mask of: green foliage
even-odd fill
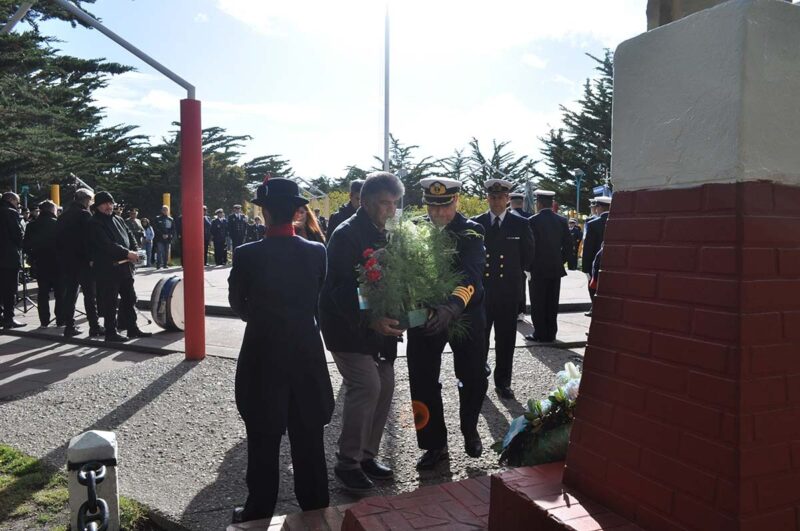
[[[422,204],[422,190],[418,182],[424,178],[435,174],[436,161],[429,156],[417,159],[414,152],[420,148],[416,145],[406,145],[390,134],[389,170],[399,177],[405,188],[404,205],[418,206]],[[380,164],[372,170],[383,170],[383,159],[375,155],[374,159]]]
[[[120,525],[121,529],[132,531],[148,529],[154,528],[149,524],[149,520],[147,508],[143,505],[136,501],[121,495],[119,499],[120,507]]]
[[[605,183],[606,172],[611,170],[611,116],[613,93],[613,56],[610,50],[606,50],[603,59],[587,54],[598,63],[599,76],[595,80],[586,79],[583,96],[578,102],[578,110],[574,111],[562,106],[563,126],[552,130],[545,137],[540,139],[544,144],[542,151],[548,171],[539,180],[539,186],[556,191],[556,199],[563,205],[574,207],[576,196],[576,181],[572,171],[577,168],[586,172],[581,182],[581,212],[588,212],[588,201],[592,195],[592,188]]]
[[[471,151],[469,159],[470,169],[463,189],[468,193],[482,198],[487,197],[484,184],[487,180],[495,178],[505,179],[515,183],[525,184],[534,174],[532,168],[534,163],[530,161],[527,156],[517,156],[507,146],[511,143],[507,141],[498,142],[493,139],[492,146],[492,154],[488,157],[482,153],[477,138],[472,138],[469,144]]]

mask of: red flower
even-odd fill
[[[367,248],[363,251],[362,255],[364,258],[368,258],[376,251],[372,248]]]
[[[371,269],[375,267],[378,263],[377,259],[373,257],[372,256],[365,264],[365,268],[367,269]]]
[[[381,279],[381,272],[378,270],[370,270],[366,272],[366,277],[368,281],[372,282],[376,282]]]

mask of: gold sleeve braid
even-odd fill
[[[465,287],[463,286],[459,286],[455,288],[452,294],[460,298],[464,302],[464,306],[467,306],[471,298],[475,292],[474,286],[470,285]]]

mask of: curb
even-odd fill
[[[159,347],[154,347],[132,343],[108,343],[100,339],[88,339],[73,337],[55,336],[51,334],[43,333],[32,331],[22,331],[19,329],[5,329],[0,332],[4,335],[27,338],[39,339],[61,344],[68,344],[101,348],[112,350],[121,350],[163,356],[179,353],[183,353],[183,351],[174,349]]]

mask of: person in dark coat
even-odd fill
[[[224,215],[224,211],[220,208],[215,211],[216,218],[211,223],[211,235],[214,245],[214,253],[215,265],[223,265],[227,264],[227,247],[228,225],[227,220]]]
[[[360,310],[358,298],[358,277],[356,266],[366,261],[365,250],[383,248],[386,244],[386,222],[393,217],[404,192],[402,184],[396,176],[387,172],[377,172],[369,175],[361,189],[363,201],[355,214],[340,224],[328,245],[328,273],[320,298],[320,318],[323,337],[343,378],[344,396],[341,433],[338,440],[337,463],[333,471],[345,489],[357,492],[370,491],[374,486],[373,480],[387,480],[393,478],[393,471],[377,459],[380,444],[388,416],[395,385],[394,362],[397,356],[397,342],[403,331],[398,328],[398,321],[386,318],[372,318],[368,311]]]
[[[520,296],[524,296],[525,273],[529,268],[534,256],[534,239],[527,220],[507,207],[512,182],[500,179],[489,179],[483,184],[487,190],[489,211],[474,218],[473,221],[481,224],[485,231],[486,263],[483,281],[485,294],[486,328],[486,358],[490,347],[490,334],[493,326],[495,331],[495,361],[494,380],[496,391],[501,398],[513,400],[514,394],[511,385],[511,380]]]
[[[600,249],[603,242],[605,227],[608,220],[611,198],[606,196],[595,197],[597,217],[586,223],[582,257],[582,270],[591,280],[592,274],[592,267],[596,256]],[[596,291],[590,285],[589,290],[590,296],[593,302]]]
[[[332,214],[328,223],[326,235],[326,240],[330,241],[333,233],[340,224],[354,215],[359,207],[361,199],[361,191],[364,181],[362,180],[355,180],[350,182],[349,195],[349,202],[341,206],[338,211]]]
[[[441,177],[433,177],[420,180],[430,221],[436,226],[451,233],[456,240],[455,269],[462,274],[462,279],[446,303],[436,306],[424,326],[410,329],[408,335],[407,357],[410,391],[415,417],[428,418],[427,422],[417,427],[417,440],[419,448],[425,451],[416,464],[418,470],[432,470],[440,461],[449,459],[449,454],[441,393],[440,374],[442,354],[448,340],[452,348],[460,407],[460,426],[467,455],[476,459],[482,454],[483,448],[477,428],[478,419],[488,385],[485,357],[486,349],[483,277],[485,270],[486,253],[483,241],[483,226],[466,218],[458,212],[458,193],[462,184],[457,180]],[[466,331],[450,339],[448,332],[449,325],[463,317]]]
[[[526,219],[530,218],[533,214],[524,209],[524,202],[525,194],[521,192],[512,192],[509,194],[510,202],[510,209],[514,211],[521,216]],[[526,288],[527,282],[523,282],[520,292],[520,299],[518,311],[517,321],[524,321],[524,317],[526,312]]]
[[[583,238],[583,233],[581,229],[578,225],[576,219],[570,219],[568,223],[569,232],[572,238],[573,245],[568,261],[568,270],[577,270],[578,249]]]
[[[79,335],[83,331],[76,326],[74,316],[79,290],[83,293],[85,313],[90,326],[89,333],[90,337],[104,336],[105,330],[99,323],[97,300],[96,284],[91,264],[91,254],[89,244],[89,224],[92,218],[90,207],[93,197],[93,192],[83,187],[75,192],[72,202],[58,218],[58,228],[57,247],[60,260],[63,310],[62,315],[65,338]]]
[[[21,262],[21,256],[20,252],[22,248],[24,231],[19,211],[19,197],[14,192],[5,192],[0,200],[0,304],[2,311],[0,318],[0,325],[4,328],[16,328],[26,326],[26,324],[14,319],[14,315]]]
[[[29,263],[35,272],[38,287],[37,296],[37,307],[41,328],[46,328],[50,322],[50,293],[52,290],[55,300],[55,313],[57,322],[63,322],[63,291],[61,287],[59,267],[60,260],[57,249],[57,240],[58,232],[55,203],[47,199],[39,205],[39,215],[27,225],[23,243],[23,248],[27,254]]]
[[[554,342],[557,334],[557,318],[560,294],[561,278],[567,275],[563,264],[567,262],[572,244],[572,239],[569,232],[567,220],[552,210],[554,192],[543,190],[535,190],[537,214],[528,219],[536,242],[536,255],[531,267],[531,280],[529,285],[531,297],[531,314],[534,333],[526,336],[526,340],[538,342]]]
[[[334,407],[334,397],[316,316],[319,296],[326,274],[326,254],[324,246],[295,236],[291,222],[295,209],[307,201],[300,196],[297,184],[287,179],[274,178],[260,185],[252,202],[262,207],[269,228],[265,239],[235,248],[233,265],[229,278],[229,304],[234,313],[247,323],[237,365],[235,380],[236,405],[246,427],[248,455],[246,481],[249,493],[245,505],[234,510],[233,522],[270,518],[276,505],[281,474],[279,459],[282,435],[287,430],[290,441],[295,493],[301,509],[305,511],[323,508],[329,504],[328,482],[323,429],[330,421]]]
[[[134,265],[139,259],[135,239],[120,216],[113,214],[113,198],[109,192],[100,192],[95,197],[95,212],[89,224],[90,246],[93,264],[105,327],[105,341],[110,342],[123,342],[135,338],[148,337],[152,334],[140,330],[136,323],[134,279]],[[118,333],[118,326],[127,331],[127,338]]]
[[[204,237],[204,265],[207,266],[208,264],[208,255],[209,245],[211,241],[211,220],[208,214],[207,208],[204,204],[203,209]]]
[[[167,267],[170,255],[171,246],[176,233],[176,229],[174,220],[170,215],[170,209],[168,205],[162,205],[161,214],[155,218],[153,225],[155,236],[156,269]]]
[[[228,216],[227,222],[228,234],[231,240],[232,249],[234,250],[245,242],[247,227],[247,217],[243,214],[241,205],[237,204],[233,206],[233,213]]]

